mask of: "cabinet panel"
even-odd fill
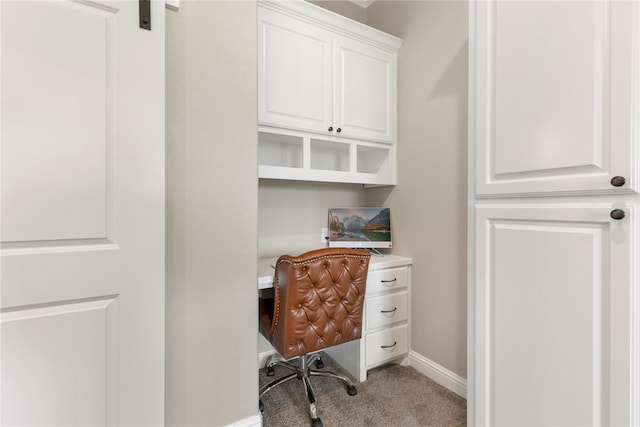
[[[359,138],[377,141],[394,142],[395,79],[395,55],[383,50],[353,40],[337,39],[334,43],[335,58],[334,77],[334,124],[341,129],[341,136]]]
[[[259,77],[259,121],[263,124],[322,132],[326,132],[331,123],[332,117],[331,81],[332,77],[332,39],[329,33],[307,23],[260,8],[258,73]]]
[[[407,267],[399,267],[397,268],[392,268],[381,270],[370,271],[367,280],[366,291],[368,295],[372,295],[381,292],[403,288],[408,286],[409,276]]]
[[[475,145],[476,195],[497,194],[531,195],[576,192],[630,192],[637,189],[637,176],[631,173],[635,164],[633,125],[637,111],[638,52],[632,41],[638,24],[633,2],[479,2],[474,5],[473,43],[470,48],[471,80],[470,100],[476,112],[470,115],[470,136]],[[624,176],[627,182],[621,187],[613,187],[610,182],[612,176]]]
[[[396,358],[403,356],[409,351],[408,330],[408,325],[404,325],[384,330],[366,335],[366,367],[371,368]]]
[[[93,13],[91,6],[75,8],[61,1],[49,4],[7,2],[2,24],[2,98],[1,102],[2,146],[0,189],[2,210],[0,231],[2,242],[56,241],[106,238],[113,208],[114,169],[111,156],[118,143],[114,102],[118,97],[115,70],[120,59],[110,46],[117,44],[113,30],[118,24],[114,15]],[[38,31],[29,31],[19,22],[26,17]]]
[[[373,330],[407,320],[408,316],[408,293],[407,291],[385,295],[366,299],[366,311],[365,309],[367,331]]]
[[[574,205],[478,207],[476,218],[474,328],[471,332],[475,356],[474,366],[475,424],[483,425],[629,425],[629,393],[634,327],[631,321],[632,281],[631,266],[631,227],[636,228],[635,207],[624,207],[625,219],[613,220],[610,216],[611,204],[594,205],[589,208]]]

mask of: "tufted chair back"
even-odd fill
[[[313,352],[359,338],[362,332],[362,320],[365,290],[370,253],[362,250],[339,248],[327,248],[308,252],[297,257],[286,255],[281,256],[275,265],[274,288],[274,299],[261,301],[260,318],[260,331],[272,344],[277,351],[286,359]]]

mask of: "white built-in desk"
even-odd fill
[[[367,370],[391,361],[404,361],[409,353],[410,345],[410,292],[412,259],[395,255],[372,255],[370,260],[365,299],[365,306],[363,316],[363,333],[361,339],[324,350],[359,381],[365,381],[367,377]],[[258,260],[258,289],[273,288],[275,258]],[[261,361],[276,353],[274,349],[260,353]]]

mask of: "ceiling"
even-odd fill
[[[375,0],[349,0],[352,2],[356,4],[365,8],[366,8]]]

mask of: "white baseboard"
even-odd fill
[[[420,372],[431,379],[462,397],[466,399],[467,385],[467,381],[458,375],[414,351],[410,351],[409,356],[409,365],[413,367]]]
[[[262,427],[262,419],[261,415],[255,415],[250,417],[240,420],[228,425],[228,427]]]

